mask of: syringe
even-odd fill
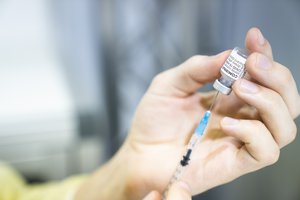
[[[187,146],[187,149],[182,159],[178,165],[173,175],[170,180],[168,185],[167,188],[163,194],[163,200],[166,200],[167,195],[169,190],[173,183],[180,179],[180,178],[184,171],[187,167],[189,163],[190,158],[193,150],[199,140],[204,133],[205,131],[211,115],[211,112],[218,96],[219,92],[217,92],[214,98],[209,110],[205,112],[203,117],[195,130]]]
[[[248,56],[248,53],[242,49],[237,47],[232,50],[230,55],[225,62],[221,68],[220,73],[221,71],[221,77],[214,82],[213,87],[218,91],[214,97],[211,105],[208,111],[206,111],[204,115],[194,133],[189,141],[186,152],[183,157],[176,169],[168,184],[167,188],[163,194],[163,200],[166,200],[167,194],[169,189],[173,183],[180,179],[182,174],[187,167],[193,150],[199,140],[204,133],[210,118],[212,110],[214,106],[218,96],[219,92],[228,96],[232,90],[232,86],[235,81],[240,78],[244,77],[246,72],[245,67],[246,60]]]

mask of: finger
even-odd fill
[[[247,33],[245,40],[245,45],[247,49],[251,52],[258,52],[263,54],[267,56],[271,59],[273,59],[273,55],[272,50],[270,43],[266,40],[261,32],[258,28],[254,27],[255,28],[251,28]]]
[[[142,199],[144,200],[160,200],[161,198],[160,194],[156,191],[153,191],[151,192],[146,196]]]
[[[250,53],[255,52],[259,52],[262,54],[264,54],[270,58],[273,58],[272,51],[272,49],[269,43],[264,37],[260,30],[259,29],[254,27],[250,29],[247,33],[245,40],[245,45],[247,49],[248,49]],[[240,109],[244,104],[232,94],[231,95],[221,98],[224,98],[222,106],[219,106],[221,110],[225,110],[225,111],[234,109],[236,111]],[[246,74],[246,77],[251,80],[253,80],[253,79],[250,75],[249,77],[247,76],[250,74]],[[224,107],[223,103],[224,104],[226,105]]]
[[[214,56],[195,56],[189,59],[182,64],[177,67],[168,70],[156,76],[153,81],[150,87],[150,91],[156,94],[171,96],[175,96],[184,97],[193,93],[197,91],[200,87],[209,82],[215,79],[219,76],[219,71],[226,59],[229,55],[230,51],[226,51]]]
[[[172,185],[168,193],[167,200],[191,200],[191,192],[189,187],[185,182],[179,181],[181,182],[177,182]]]
[[[286,67],[274,61],[262,54],[258,53],[252,53],[247,60],[246,65],[247,70],[250,76],[257,81],[262,85],[275,91],[281,95],[287,106],[292,117],[295,118],[300,114],[300,98],[296,83],[289,69]]]
[[[279,154],[279,147],[268,130],[262,122],[254,120],[240,120],[232,118],[226,117],[221,120],[221,127],[224,132],[228,135],[232,136],[242,141],[245,145],[237,151],[237,161],[240,167],[236,168],[241,170],[241,174],[246,171],[252,171],[274,163],[278,160]]]
[[[288,144],[293,141],[296,135],[296,126],[291,116],[285,103],[281,97],[277,92],[251,82],[244,79],[240,79],[233,84],[233,90],[237,96],[250,105],[257,109],[262,119],[266,126],[272,134],[278,145],[282,147]]]

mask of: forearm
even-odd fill
[[[91,175],[91,177],[85,182],[82,185],[78,190],[73,200],[83,200],[87,199],[91,200],[108,199],[129,199],[127,189],[129,177],[129,172],[128,159],[125,158],[128,157],[128,151],[124,146],[112,159]]]

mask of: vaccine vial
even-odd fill
[[[245,74],[246,73],[245,66],[246,60],[248,56],[248,54],[245,50],[238,48],[240,47],[235,47],[221,68],[220,73],[221,73],[221,77],[214,82],[213,87],[218,91],[224,94],[229,95],[232,90],[232,86],[234,82],[238,79],[242,78]]]

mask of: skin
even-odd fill
[[[269,43],[257,28],[253,28],[248,31],[245,41],[246,47],[251,54],[246,62],[247,78],[236,81],[233,86],[233,91],[229,96],[220,95],[216,104],[206,132],[201,142],[194,151],[189,167],[181,179],[189,186],[191,195],[197,194],[217,186],[231,181],[242,175],[252,172],[272,164],[278,160],[281,148],[292,142],[297,132],[294,120],[300,113],[300,97],[293,77],[287,68],[273,60],[272,51]],[[92,200],[107,199],[141,199],[152,190],[156,190],[152,199],[160,199],[159,193],[163,192],[183,153],[187,143],[197,124],[212,102],[215,92],[202,93],[196,92],[204,85],[213,81],[220,76],[219,70],[231,51],[226,51],[214,56],[195,56],[178,66],[157,75],[137,108],[128,137],[123,145],[114,157],[91,176],[79,189],[76,195],[75,200],[88,199]]]
[[[184,182],[180,181],[173,184],[168,193],[167,200],[191,200],[191,194],[190,187]],[[162,197],[159,192],[155,191],[151,191],[143,200],[160,200]]]

